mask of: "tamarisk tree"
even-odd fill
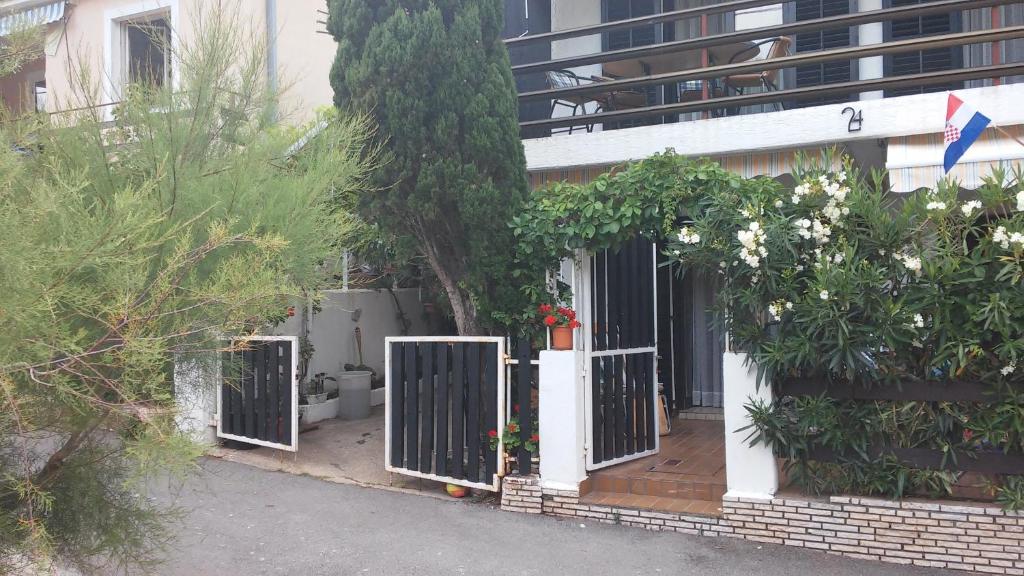
[[[0,125],[0,573],[26,573],[30,562],[48,569],[69,565],[81,572],[107,574],[137,568],[147,572],[169,537],[173,509],[144,497],[148,478],[191,469],[198,448],[175,428],[174,362],[214,355],[225,348],[224,337],[255,332],[285,311],[288,298],[317,283],[321,261],[360,226],[345,207],[369,169],[373,154],[363,146],[369,137],[366,120],[334,121],[297,155],[285,154],[300,134],[268,124],[277,95],[266,91],[264,53],[242,41],[248,37],[230,16],[212,8],[197,17],[192,38],[174,53],[174,68],[181,78],[176,89],[134,85],[109,122],[84,83],[58,107],[79,111],[53,117],[45,125],[35,117]]]

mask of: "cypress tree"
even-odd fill
[[[521,294],[512,278],[514,238],[508,224],[527,195],[524,153],[518,132],[517,99],[507,51],[502,40],[503,18],[501,0],[330,0],[328,29],[339,44],[331,76],[337,107],[369,113],[378,122],[379,138],[392,158],[376,175],[377,190],[366,194],[361,205],[365,216],[398,236],[410,238],[435,273],[448,298],[460,335],[485,334],[522,307]]]

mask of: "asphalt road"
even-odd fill
[[[157,498],[171,498],[188,512],[180,531],[180,539],[159,573],[182,576],[247,574],[330,575],[697,575],[792,576],[810,574],[829,576],[950,574],[954,573],[842,558],[812,551],[719,538],[709,538],[503,512],[485,503],[468,503],[325,482],[317,479],[267,471],[225,461],[203,460],[203,473],[170,492],[160,487]]]

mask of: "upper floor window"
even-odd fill
[[[167,17],[159,15],[149,18],[122,22],[122,61],[125,65],[122,71],[127,84],[139,84],[157,87],[161,87],[169,84],[171,69],[171,52],[170,48],[171,30]]]

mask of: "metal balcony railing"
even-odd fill
[[[561,129],[602,125],[606,129],[637,123],[677,122],[685,115],[704,117],[737,114],[857,98],[860,93],[881,91],[890,96],[907,89],[935,90],[962,87],[967,82],[983,80],[996,84],[1024,74],[1024,14],[1018,14],[1016,20],[1004,17],[1019,0],[934,0],[911,4],[888,2],[883,9],[838,14],[743,30],[708,34],[708,22],[742,10],[780,4],[779,0],[734,0],[706,6],[507,39],[510,50],[585,37],[688,20],[698,22],[701,33],[693,37],[633,47],[545,60],[515,63],[512,70],[520,79],[561,70],[588,70],[579,74],[589,81],[593,65],[634,64],[643,74],[614,77],[609,74],[594,75],[593,81],[572,85],[520,90],[519,102],[603,102],[601,111],[565,116],[524,117],[521,126],[524,137],[544,136]],[[882,56],[886,63],[884,72],[871,78],[857,78],[855,73],[846,80],[808,84],[795,80],[795,71],[812,66],[845,63],[853,70],[859,60]],[[717,49],[778,37],[798,38],[797,52],[717,64],[710,55]],[[968,14],[986,14],[985,25],[959,26],[936,31],[920,24],[921,34],[893,34],[894,24],[937,21],[966,22]],[[757,92],[730,90],[729,79],[769,73],[781,80]],[[849,34],[849,45],[808,50],[798,40],[814,34],[832,34],[838,31]],[[875,22],[886,26],[883,43],[857,44],[855,29]],[[695,66],[678,66],[660,73],[643,64],[657,57],[663,62],[677,56],[699,64]],[[644,93],[646,105],[614,106],[613,94]],[[918,69],[889,65],[914,53],[923,55]],[[679,83],[700,88],[699,97],[678,101]],[[986,56],[967,63],[957,54],[981,49]],[[931,55],[953,54],[937,67]]]

